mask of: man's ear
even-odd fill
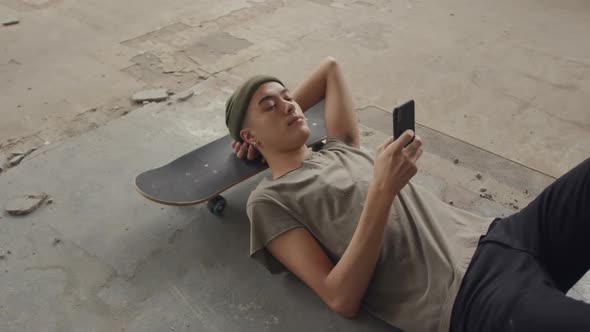
[[[249,143],[247,144],[252,144],[255,142],[255,138],[252,134],[250,129],[249,128],[245,128],[240,131],[240,136],[244,142]]]

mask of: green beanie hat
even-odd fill
[[[250,100],[257,89],[263,84],[269,82],[276,82],[284,86],[284,84],[278,79],[272,76],[264,75],[258,75],[252,77],[245,82],[238,88],[234,92],[228,99],[226,103],[226,126],[228,127],[230,135],[236,140],[241,142],[242,140],[239,133],[242,128],[242,126]]]

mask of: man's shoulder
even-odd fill
[[[328,151],[336,151],[341,153],[351,155],[349,154],[359,155],[372,160],[372,158],[366,151],[366,150],[361,147],[357,148],[349,145],[342,141],[336,138],[328,137],[324,145],[321,150]]]
[[[350,149],[359,150],[354,147],[347,145],[346,143],[339,139],[332,137],[327,137],[326,140],[325,144],[323,145],[322,150],[323,150],[343,149],[348,150]]]
[[[358,148],[351,146],[340,140],[335,138],[328,138],[320,151],[326,158],[338,161],[340,163],[345,162],[346,166],[352,170],[357,170],[368,168],[372,169],[372,167],[374,160],[367,150],[362,147]]]
[[[272,188],[271,184],[265,177],[250,194],[247,201],[247,205],[250,205],[256,202],[265,202],[272,201],[278,198],[278,192]]]

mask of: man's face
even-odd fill
[[[257,147],[267,152],[274,151],[284,151],[293,150],[298,148],[305,143],[310,134],[310,130],[304,117],[301,108],[292,98],[290,91],[280,84],[276,82],[269,82],[260,86],[256,91],[250,101],[246,117],[245,125],[241,132],[242,138],[246,141],[252,141],[247,138],[255,137],[257,142]]]

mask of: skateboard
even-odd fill
[[[218,216],[222,215],[227,202],[221,193],[234,186],[267,169],[268,165],[262,163],[260,159],[251,161],[246,159],[238,159],[231,147],[232,137],[227,135],[198,148],[184,155],[161,167],[146,171],[138,175],[135,180],[135,186],[139,193],[148,199],[161,204],[177,206],[193,205],[206,202],[209,211]],[[323,101],[304,112],[311,132],[306,145],[317,151],[322,147],[326,136],[323,106]]]

